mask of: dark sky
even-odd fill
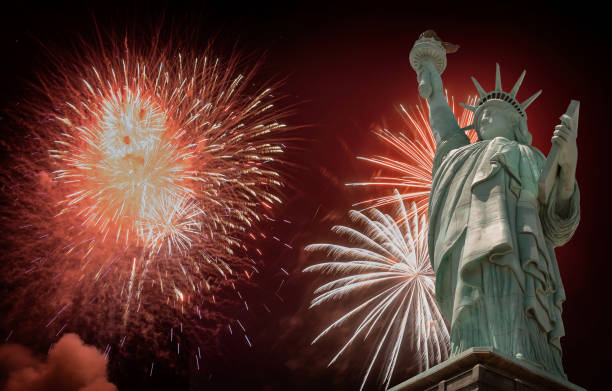
[[[262,312],[250,320],[251,349],[229,337],[223,340],[222,358],[210,357],[205,377],[188,368],[175,372],[161,368],[149,379],[147,362],[127,360],[110,364],[110,379],[122,389],[150,388],[197,389],[354,389],[358,387],[364,359],[357,353],[332,368],[325,367],[339,341],[329,340],[330,346],[310,346],[309,342],[333,315],[306,310],[315,281],[299,271],[314,261],[301,254],[305,244],[329,238],[329,227],[342,220],[352,203],[366,198],[364,192],[344,188],[343,183],[367,179],[372,173],[371,168],[356,161],[355,156],[378,152],[370,127],[383,121],[397,123],[396,105],[418,102],[415,77],[407,58],[413,42],[423,30],[434,28],[444,39],[461,45],[459,52],[448,56],[448,67],[443,76],[448,91],[460,99],[475,91],[468,77],[474,75],[486,89],[492,87],[495,62],[500,63],[507,90],[524,68],[528,72],[519,97],[523,99],[541,88],[544,94],[528,109],[529,125],[536,146],[547,153],[553,128],[571,98],[581,100],[578,173],[582,212],[580,227],[571,242],[556,252],[568,297],[564,307],[566,337],[562,340],[565,368],[570,380],[588,389],[602,389],[611,348],[608,291],[611,269],[607,242],[610,238],[609,175],[610,72],[608,58],[610,43],[603,10],[581,4],[537,8],[534,3],[503,2],[495,6],[460,1],[450,5],[413,6],[407,2],[396,4],[369,1],[367,6],[318,4],[257,3],[248,5],[177,1],[170,4],[107,2],[100,6],[59,4],[46,8],[22,7],[3,9],[0,23],[2,48],[0,101],[5,108],[18,102],[46,56],[42,46],[67,48],[78,35],[87,41],[95,32],[94,19],[101,30],[113,31],[187,28],[198,31],[201,43],[214,36],[216,52],[229,52],[234,46],[241,52],[264,56],[263,74],[287,79],[280,92],[287,96],[286,103],[297,104],[297,112],[289,119],[290,125],[309,125],[295,133],[304,140],[289,157],[300,166],[292,171],[287,203],[278,215],[294,223],[281,234],[295,249],[273,250],[259,281],[261,300],[268,301],[273,313]],[[279,271],[282,266],[291,275],[285,280]],[[284,300],[275,299],[274,291]]]

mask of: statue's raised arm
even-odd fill
[[[433,30],[426,30],[416,42],[410,54],[410,59],[411,65],[417,73],[418,87],[421,97],[427,100],[429,107],[430,123],[436,142],[439,143],[453,135],[461,132],[458,122],[451,109],[446,98],[442,83],[441,74],[446,67],[446,53],[454,53],[458,48],[458,46],[442,41]]]

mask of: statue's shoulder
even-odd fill
[[[540,162],[545,160],[546,156],[537,148],[531,145],[521,144],[519,144],[524,155],[525,154],[531,155],[531,157]]]
[[[522,157],[526,157],[539,163],[544,161],[546,158],[544,154],[537,148],[529,144],[525,144],[514,140],[510,140],[503,137],[497,137],[491,141],[492,147],[504,151],[519,151]]]

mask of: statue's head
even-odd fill
[[[501,100],[492,100],[482,107],[474,118],[474,127],[480,140],[490,140],[496,137],[504,137],[510,140],[514,140],[524,144],[531,144],[531,135],[527,129],[526,119],[520,116],[514,108]]]
[[[471,77],[479,93],[480,98],[477,102],[476,106],[472,106],[464,104],[461,105],[474,113],[474,123],[463,130],[475,129],[480,140],[488,140],[498,137],[503,137],[520,143],[530,145],[532,138],[527,127],[527,118],[525,110],[540,94],[541,90],[520,104],[516,99],[516,95],[525,75],[525,70],[521,75],[510,92],[508,93],[502,90],[499,64],[496,64],[496,73],[495,90],[487,93],[480,85],[476,79]]]

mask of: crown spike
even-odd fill
[[[537,92],[529,98],[520,104],[521,108],[523,111],[539,96],[542,92],[542,90],[540,90]]]
[[[526,74],[526,71],[524,70],[519,77],[511,91],[510,94],[513,98],[516,98],[517,93],[521,85]]]
[[[496,69],[495,86],[495,90],[500,92],[503,91],[502,88],[501,76],[500,71],[500,67],[499,63],[496,63]]]
[[[462,128],[460,128],[460,130],[465,132],[466,131],[475,129],[475,124],[473,123],[471,124],[466,126]]]
[[[486,96],[486,91],[484,90],[476,79],[476,78],[472,76],[471,78],[481,98]]]
[[[463,103],[459,103],[459,105],[468,110],[474,112],[476,111],[476,107]]]

